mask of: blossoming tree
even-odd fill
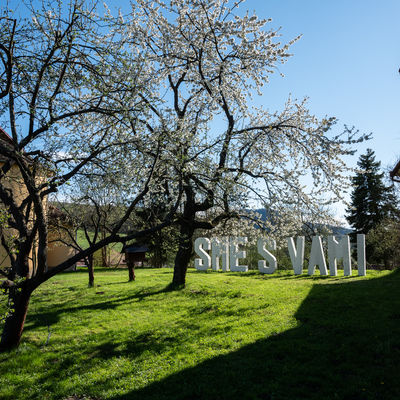
[[[0,48],[0,124],[10,135],[3,132],[0,144],[0,197],[3,220],[0,236],[1,244],[7,253],[9,263],[1,266],[2,287],[9,301],[0,344],[0,352],[19,344],[31,295],[36,288],[51,277],[112,242],[122,242],[140,236],[148,230],[125,236],[120,235],[120,229],[136,207],[142,207],[149,194],[154,174],[158,167],[163,150],[155,135],[138,134],[136,124],[142,111],[147,107],[140,95],[150,90],[149,72],[142,68],[142,56],[127,57],[117,35],[111,30],[112,17],[99,18],[94,9],[82,2],[73,1],[68,5],[57,2],[43,2],[41,9],[30,9],[32,20],[15,19],[13,11],[6,8],[1,10],[0,36],[2,40]],[[46,213],[48,196],[61,190],[66,184],[90,173],[109,173],[111,164],[115,168],[128,159],[133,179],[125,195],[123,212],[101,239],[52,268],[48,268],[47,252],[49,239]],[[169,224],[173,210],[152,230],[156,230]],[[129,115],[129,126],[122,129],[121,120]]]
[[[335,118],[318,119],[308,111],[306,101],[288,100],[282,111],[272,113],[261,107],[252,107],[252,95],[262,95],[262,88],[289,56],[289,47],[298,37],[286,44],[279,42],[279,31],[268,27],[271,20],[261,19],[246,12],[239,15],[239,6],[243,1],[216,0],[211,2],[202,0],[173,0],[169,2],[137,0],[132,7],[132,13],[124,20],[120,19],[120,28],[130,44],[133,56],[137,51],[146,54],[146,69],[153,72],[153,86],[159,90],[142,98],[148,104],[149,116],[144,127],[153,132],[163,132],[163,147],[169,155],[165,161],[176,188],[183,187],[182,213],[179,218],[180,232],[179,250],[176,255],[173,284],[184,285],[187,267],[192,253],[192,238],[196,229],[212,229],[222,221],[236,216],[245,208],[257,204],[267,208],[272,221],[271,228],[284,219],[286,223],[296,221],[298,210],[319,208],[322,201],[326,203],[341,200],[348,183],[346,176],[347,169],[342,157],[353,152],[349,146],[366,138],[347,130],[347,136],[333,137],[329,132]],[[312,179],[312,187],[303,185],[305,175]]]
[[[32,12],[32,21],[15,21],[11,10],[4,9],[1,16],[0,122],[12,137],[0,143],[0,154],[4,160],[0,173],[0,199],[7,213],[6,221],[10,229],[2,229],[0,237],[3,247],[7,248],[11,267],[3,270],[10,307],[15,310],[6,317],[0,347],[3,351],[19,343],[31,294],[43,282],[109,243],[143,236],[149,229],[126,236],[120,235],[120,229],[137,207],[148,209],[153,204],[163,204],[152,232],[174,222],[180,226],[179,246],[175,260],[173,284],[179,286],[185,283],[186,270],[192,253],[192,238],[196,229],[213,229],[221,222],[238,216],[242,210],[257,204],[268,208],[271,229],[280,221],[296,221],[297,210],[320,207],[321,193],[329,193],[329,202],[340,199],[347,184],[346,167],[342,157],[352,151],[349,145],[363,139],[348,131],[349,137],[332,137],[328,132],[335,119],[319,120],[310,113],[305,102],[288,101],[282,111],[273,113],[251,106],[251,96],[259,94],[279,65],[288,59],[290,44],[280,44],[278,31],[268,28],[270,22],[249,14],[239,15],[239,1],[172,0],[168,2],[140,0],[133,2],[130,14],[113,17],[109,11],[102,19],[83,1],[72,1],[69,7],[57,1]],[[46,221],[46,199],[77,177],[111,172],[120,166],[130,168],[130,182],[121,189],[124,194],[124,212],[103,238],[52,269],[47,268],[48,231]],[[8,184],[12,167],[18,171],[17,181],[24,187],[24,195],[14,198]],[[302,178],[308,174],[313,181],[311,189],[305,186]],[[13,233],[13,246],[8,246],[7,235]],[[37,260],[32,268],[28,262],[34,254]]]

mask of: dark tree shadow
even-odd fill
[[[160,289],[158,288],[150,288],[137,291],[133,294],[128,296],[112,297],[113,298],[106,297],[106,301],[101,295],[105,293],[99,289],[99,301],[90,303],[85,305],[75,306],[60,306],[50,311],[38,312],[32,315],[28,313],[26,324],[24,330],[27,331],[41,327],[56,324],[60,319],[63,314],[73,313],[81,310],[102,311],[102,310],[115,309],[121,305],[134,301],[141,301],[149,297],[178,290],[181,288],[175,288],[168,285]]]
[[[295,315],[299,325],[295,328],[243,347],[237,351],[208,360],[194,367],[169,376],[142,389],[129,392],[121,396],[115,396],[112,400],[133,399],[184,400],[261,399],[265,400],[330,399],[400,399],[400,272],[396,271],[380,279],[364,280],[340,280],[328,285],[315,285]],[[144,349],[130,348],[134,352]]]

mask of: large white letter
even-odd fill
[[[238,260],[241,258],[245,258],[246,256],[246,251],[244,250],[238,250],[238,246],[241,244],[246,244],[247,242],[247,237],[238,237],[236,238],[231,238],[230,240],[230,244],[229,248],[230,252],[229,256],[230,262],[230,270],[233,272],[247,272],[248,270],[248,266],[246,265],[239,265]]]
[[[349,237],[344,235],[339,242],[336,240],[335,236],[328,236],[328,249],[329,271],[331,276],[337,276],[337,260],[341,258],[343,259],[343,267],[345,276],[351,276],[352,272],[351,264],[350,241]]]
[[[313,275],[315,271],[315,266],[318,265],[320,270],[320,275],[327,275],[328,273],[326,265],[324,253],[323,252],[322,241],[320,236],[314,236],[312,239],[311,253],[309,262],[308,271],[308,275]]]
[[[297,245],[295,249],[294,242],[295,241],[291,237],[287,239],[288,245],[289,254],[291,259],[292,265],[294,272],[295,275],[299,275],[302,274],[304,258],[304,254],[305,242],[304,236],[301,236],[297,237]]]
[[[229,271],[229,243],[228,238],[222,238],[222,240],[216,239],[218,238],[213,238],[211,242],[212,254],[212,269],[218,272],[219,268],[219,259],[222,258],[222,271]]]
[[[209,239],[207,238],[198,238],[195,240],[194,247],[195,252],[200,258],[195,258],[195,268],[202,271],[207,270],[210,266],[211,262],[211,258],[207,252],[204,250],[210,250],[211,244]]]
[[[365,235],[363,234],[357,234],[357,259],[358,275],[361,276],[365,276],[366,274],[366,263],[365,242]]]
[[[258,260],[258,268],[261,273],[270,274],[274,273],[277,268],[277,262],[276,257],[272,254],[265,248],[266,246],[271,250],[276,250],[276,240],[270,240],[259,238],[257,242],[257,246],[258,252],[262,257],[268,261],[269,265],[267,268],[265,260]]]

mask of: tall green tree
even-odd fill
[[[398,245],[400,241],[400,222],[398,218],[390,217],[384,219],[381,223],[370,231],[366,239],[366,246],[370,254],[368,260],[371,264],[382,266],[386,269],[395,267],[400,265],[400,249]]]
[[[383,220],[389,216],[394,209],[394,195],[392,186],[386,186],[384,182],[384,172],[380,171],[381,162],[375,160],[375,152],[368,148],[366,154],[361,155],[357,164],[360,170],[352,179],[353,189],[351,196],[351,205],[347,212],[347,220],[354,229],[356,233],[361,233],[366,234],[371,230],[379,225]]]

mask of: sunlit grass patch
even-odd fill
[[[102,399],[201,399],[263,398],[286,399],[309,398],[343,398],[360,394],[359,398],[396,398],[400,384],[396,378],[400,359],[400,326],[399,273],[370,271],[366,278],[295,277],[291,272],[282,272],[271,276],[254,273],[239,274],[189,271],[186,288],[178,291],[167,290],[173,274],[169,269],[150,270],[138,269],[136,282],[128,282],[127,270],[96,270],[96,287],[87,288],[87,274],[83,272],[61,274],[40,287],[33,295],[21,346],[18,350],[0,356],[0,399],[66,399],[72,395]]]

